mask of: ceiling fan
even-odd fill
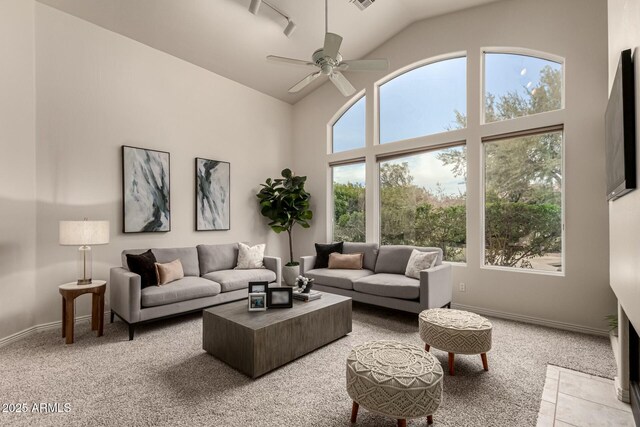
[[[346,77],[342,74],[342,71],[383,71],[388,69],[389,63],[387,59],[351,60],[343,60],[339,51],[343,38],[336,34],[328,32],[328,0],[325,0],[325,33],[324,46],[316,50],[312,56],[312,61],[301,60],[271,55],[266,57],[270,61],[285,63],[302,66],[310,66],[319,68],[319,70],[308,75],[288,90],[291,94],[298,92],[315,80],[323,75],[328,76],[331,81],[344,96],[350,96],[354,94],[356,90]]]

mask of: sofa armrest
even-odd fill
[[[276,273],[276,278],[275,283],[279,284],[281,283],[282,267],[281,258],[277,257],[265,256],[263,259],[264,267]]]
[[[311,255],[313,256],[304,256],[300,258],[300,275],[304,276],[306,272],[314,268],[314,267],[316,260],[316,255]]]
[[[442,307],[447,304],[451,303],[453,286],[452,283],[452,267],[448,264],[442,264],[437,266],[420,272],[420,302],[423,307],[428,308],[437,308]]]
[[[129,323],[135,323],[140,320],[141,300],[141,277],[137,274],[120,267],[110,269],[110,307],[121,317]]]

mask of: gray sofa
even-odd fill
[[[450,306],[452,295],[451,265],[442,263],[442,252],[440,248],[389,245],[380,247],[375,243],[354,243],[344,242],[343,253],[364,253],[363,270],[332,269],[324,268],[314,269],[316,255],[301,257],[301,274],[314,280],[313,289],[351,297],[355,301],[416,313],[431,308]],[[404,276],[409,258],[413,249],[439,253],[435,267],[420,272],[420,280]]]
[[[234,270],[238,256],[238,244],[220,244],[218,245],[199,245],[195,247],[151,249],[158,262],[165,263],[179,258],[182,264],[185,277],[165,285],[147,287],[141,290],[141,276],[128,270],[126,254],[142,254],[147,249],[126,250],[122,252],[122,266],[110,269],[110,291],[111,323],[116,315],[129,325],[129,340],[133,339],[135,326],[141,323],[195,311],[211,306],[248,298],[248,281],[263,281],[281,283],[281,258],[265,256],[263,260],[265,269]]]

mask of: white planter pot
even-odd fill
[[[299,266],[284,266],[282,269],[283,277],[284,281],[287,286],[294,286],[296,281],[296,279],[299,274],[300,269]]]

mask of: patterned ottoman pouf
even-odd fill
[[[428,424],[433,424],[432,415],[441,403],[443,386],[443,371],[439,361],[419,346],[392,341],[372,341],[354,347],[347,359],[346,377],[347,381],[347,391],[353,402],[351,422],[355,423],[360,404],[369,411],[398,419],[398,426],[406,426],[406,419],[428,416]]]
[[[485,318],[474,313],[459,310],[438,308],[423,311],[419,316],[419,331],[421,339],[425,342],[425,350],[429,352],[430,346],[449,353],[449,374],[454,376],[454,354],[481,354],[484,370],[488,372],[488,363],[486,353],[491,349],[492,341],[492,324]]]

